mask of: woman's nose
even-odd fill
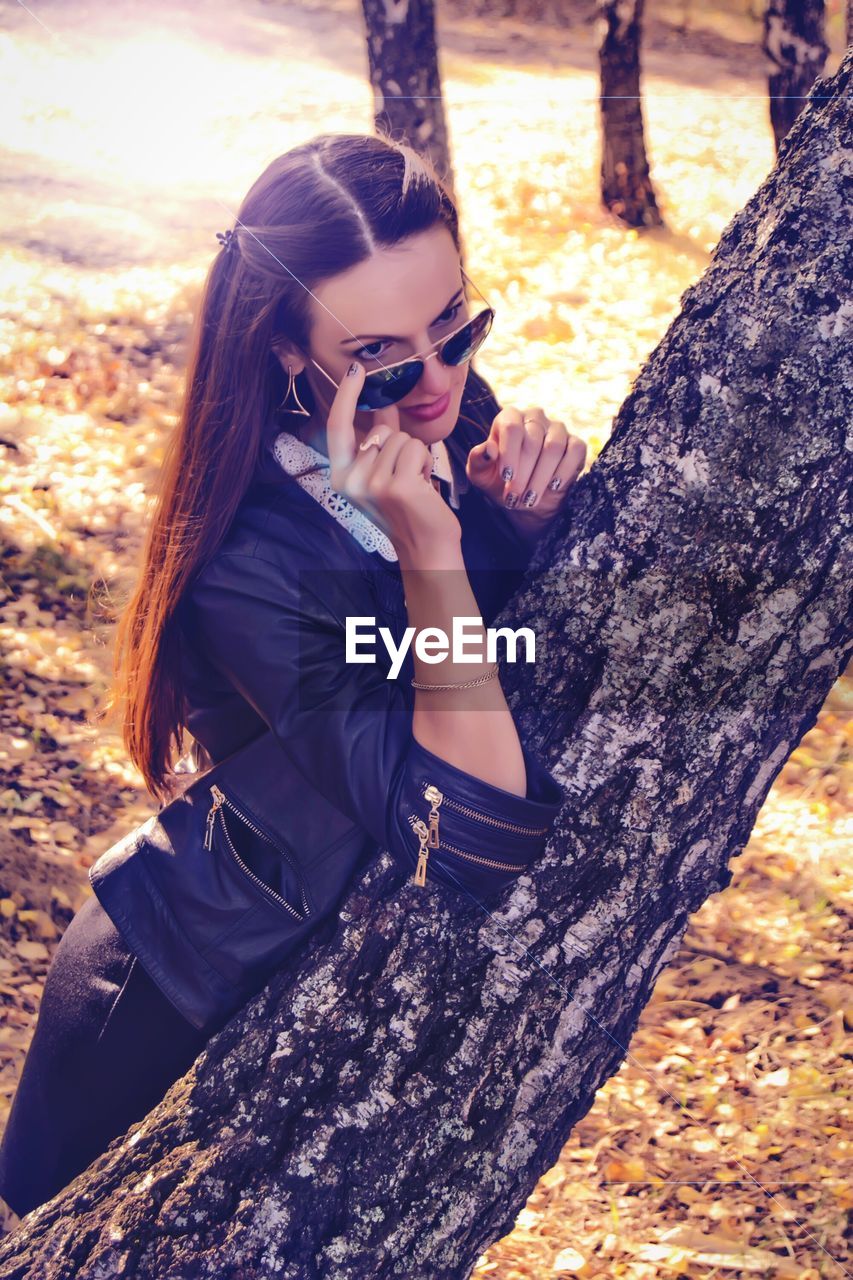
[[[434,352],[430,357],[426,358],[423,372],[416,385],[413,394],[417,393],[417,398],[436,398],[441,396],[452,386],[452,369],[440,361]]]

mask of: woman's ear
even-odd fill
[[[293,344],[284,339],[274,339],[272,345],[272,351],[279,361],[285,374],[288,374],[288,364],[292,368],[294,377],[305,369],[307,362],[303,353]]]

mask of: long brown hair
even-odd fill
[[[239,210],[229,250],[221,247],[207,273],[194,323],[181,414],[167,446],[136,585],[117,622],[112,683],[97,715],[114,719],[123,706],[122,739],[150,792],[164,802],[169,796],[173,749],[183,752],[184,699],[180,678],[180,646],[176,612],[187,588],[222,543],[276,422],[276,409],[286,394],[287,380],[272,345],[282,335],[306,351],[310,344],[310,316],[307,290],[369,258],[375,247],[387,247],[442,222],[460,250],[457,212],[451,194],[430,163],[406,145],[381,135],[321,134],[274,159],[247,192]],[[314,400],[303,372],[295,380],[300,401],[313,411]]]

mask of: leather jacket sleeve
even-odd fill
[[[198,577],[187,595],[193,640],[270,727],[287,755],[312,785],[408,869],[415,870],[420,844],[412,819],[429,820],[431,804],[423,792],[431,786],[441,792],[440,842],[478,855],[525,865],[541,854],[564,797],[561,788],[536,757],[523,747],[527,776],[527,796],[517,796],[465,772],[426,749],[412,735],[414,692],[406,681],[387,679],[385,665],[345,662],[345,616],[366,613],[364,597],[314,593],[304,577],[253,551],[219,551]]]

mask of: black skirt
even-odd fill
[[[0,1195],[20,1217],[57,1194],[136,1121],[141,1119],[160,1101],[174,1081],[187,1072],[213,1032],[201,1033],[170,1003],[130,951],[94,894],[78,910],[61,938],[49,966],[36,1023],[0,1147]]]

